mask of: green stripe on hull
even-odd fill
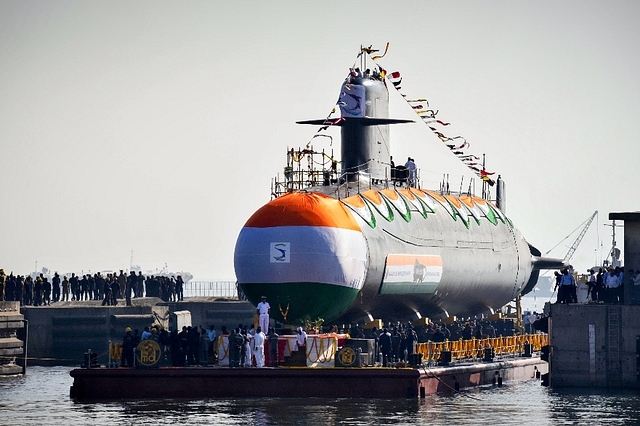
[[[312,321],[322,318],[326,324],[337,318],[352,305],[358,294],[359,290],[342,286],[320,283],[312,283],[304,282],[300,283],[244,283],[239,285],[250,302],[256,305],[260,302],[262,296],[266,296],[271,307],[269,316],[279,322],[290,324],[302,324],[306,317]]]

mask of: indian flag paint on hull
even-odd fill
[[[235,249],[234,262],[238,283],[249,300],[257,304],[262,295],[266,295],[272,304],[272,314],[275,303],[288,305],[292,316],[286,315],[288,319],[302,315],[315,319],[314,313],[323,318],[336,317],[351,305],[365,281],[368,263],[368,253],[366,240],[352,214],[340,201],[319,193],[292,193],[273,200],[259,210],[247,221],[238,238]]]
[[[389,254],[386,260],[384,277],[380,291],[381,294],[430,294],[434,292],[442,277],[443,265],[441,256],[436,255]]]

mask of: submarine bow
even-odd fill
[[[284,195],[268,203],[251,216],[240,233],[235,247],[234,262],[238,281],[249,301],[259,301],[262,295],[267,297],[272,307],[271,315],[283,322],[293,319],[337,318],[353,303],[362,287],[366,276],[368,253],[366,242],[359,225],[352,215],[340,201],[319,193],[296,192]]]

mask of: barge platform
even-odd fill
[[[410,368],[368,367],[347,368],[335,367],[278,367],[256,368],[202,367],[161,367],[153,369],[123,368],[76,368],[69,373],[75,379],[70,390],[70,397],[77,400],[148,399],[175,398],[284,397],[365,398],[415,398],[433,394],[454,392],[466,388],[485,385],[501,385],[506,382],[536,379],[547,372],[548,364],[536,356],[528,358],[518,358],[488,362],[432,367],[425,364]]]

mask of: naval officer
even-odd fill
[[[266,296],[262,296],[260,301],[257,306],[257,311],[259,315],[259,325],[262,330],[269,330],[269,321],[270,305],[266,300]]]

